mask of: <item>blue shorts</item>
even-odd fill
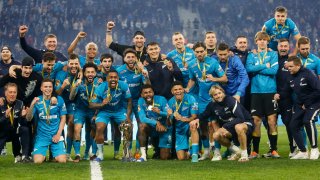
[[[172,127],[167,127],[167,131],[165,132],[158,132],[159,136],[159,148],[171,148],[172,146]]]
[[[186,150],[189,149],[189,135],[190,133],[189,128],[189,124],[185,124],[184,126],[180,127],[176,127],[176,146],[175,144],[176,151],[182,150]]]
[[[91,120],[94,115],[95,112],[94,111],[90,111],[92,112],[77,109],[75,112],[74,117],[74,124],[79,124],[83,125],[86,121],[90,123],[91,123]]]
[[[99,111],[98,115],[97,113],[97,119],[96,117],[95,123],[99,123],[101,122],[107,124],[112,120],[113,121],[119,125],[120,124],[124,121],[126,120],[126,114],[125,110],[121,110],[118,112],[114,112],[110,113],[112,112]]]
[[[52,153],[53,157],[57,157],[57,156],[66,154],[66,151],[63,139],[62,139],[57,143],[53,143],[51,139],[49,140],[45,140],[37,138],[35,141],[34,147],[32,155],[37,155],[42,154],[40,155],[46,156],[46,153],[48,149],[48,148],[50,144],[50,149]]]
[[[67,115],[74,115],[75,111],[75,103],[66,103]]]

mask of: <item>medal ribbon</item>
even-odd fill
[[[258,53],[258,57],[261,65],[262,64],[263,64],[266,56],[267,54],[267,50],[263,55],[262,59],[259,52]]]
[[[12,109],[11,109],[9,117],[11,125],[13,125],[14,117],[14,109],[12,106]],[[7,106],[8,110],[10,107],[8,104]]]
[[[86,85],[86,90],[87,96],[88,100],[87,98],[88,102],[90,102],[93,95],[94,89],[94,85],[92,82],[92,86],[90,94],[90,96],[88,90],[88,85]]]
[[[50,110],[51,104],[50,106],[51,103],[49,99],[49,106],[47,109],[46,103],[44,99],[44,96],[42,100],[44,108],[47,118],[46,120],[47,124],[50,124]]]
[[[206,70],[205,63],[203,63],[203,69],[201,70],[200,64],[199,60],[197,60],[197,64],[199,69],[202,73],[202,79],[206,79]]]

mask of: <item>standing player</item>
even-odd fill
[[[277,83],[277,94],[275,94],[274,99],[278,101],[279,109],[279,113],[281,114],[281,118],[283,122],[286,127],[287,134],[289,142],[290,149],[290,153],[289,157],[292,156],[295,151],[296,146],[294,145],[292,133],[290,127],[289,127],[292,116],[292,108],[293,106],[292,95],[289,94],[285,96],[280,96],[280,94],[279,93],[283,91],[286,87],[286,85],[289,80],[290,76],[290,72],[288,71],[286,63],[289,55],[289,51],[290,47],[289,40],[285,38],[281,38],[283,39],[279,39],[278,46],[278,60],[279,66],[276,77]],[[267,154],[267,156],[271,156],[271,152]]]
[[[270,48],[275,51],[277,51],[277,48],[278,40],[282,38],[286,38],[289,39],[291,35],[292,35],[297,42],[300,37],[301,37],[300,33],[295,23],[289,18],[287,18],[287,13],[288,13],[286,8],[282,6],[280,6],[275,9],[275,13],[274,18],[271,19],[265,22],[263,28],[262,26],[262,31],[266,32],[270,37],[270,42],[268,46]],[[297,52],[297,44],[296,47],[293,53],[296,54]]]
[[[308,37],[302,36],[298,41],[298,53],[297,57],[301,59],[302,64],[305,68],[309,69],[312,71],[320,78],[320,58],[311,53],[310,52],[311,47],[310,43],[310,39]]]
[[[217,40],[216,33],[212,31],[207,31],[205,35],[204,44],[205,42],[207,55],[211,57],[212,55],[216,55],[216,48]]]
[[[189,93],[190,88],[194,86],[197,82],[199,86],[199,113],[202,113],[211,100],[209,93],[211,86],[220,83],[227,83],[227,78],[223,70],[216,59],[208,57],[206,54],[206,47],[204,43],[198,42],[193,47],[196,57],[196,59],[191,63],[189,67],[190,71],[190,79],[187,87],[185,90]],[[203,160],[209,158],[209,152],[208,127],[208,122],[200,122],[201,130],[201,137],[204,148],[204,155],[198,160]]]
[[[66,120],[66,107],[63,100],[59,95],[57,98],[57,104],[52,104],[51,99],[53,91],[53,82],[48,79],[44,79],[41,85],[41,90],[43,95],[34,98],[28,111],[26,116],[26,120],[31,121],[34,116],[37,120],[37,133],[35,139],[35,143],[33,151],[33,157],[34,163],[42,163],[45,159],[47,150],[49,146],[55,160],[60,163],[65,163],[66,159],[65,150],[62,133]]]
[[[280,157],[277,151],[277,139],[278,135],[277,128],[277,103],[274,99],[274,96],[277,91],[276,82],[276,75],[278,68],[278,56],[276,52],[267,50],[267,45],[270,40],[269,35],[265,32],[258,32],[255,36],[255,41],[258,47],[257,54],[250,53],[247,60],[246,68],[248,73],[252,73],[253,77],[251,83],[251,114],[254,120],[255,128],[253,132],[253,150],[251,154],[251,158],[255,158],[259,157],[259,146],[261,135],[261,127],[262,117],[267,117],[269,127],[268,131],[271,149],[272,157],[276,158]]]
[[[130,118],[132,110],[132,100],[128,84],[122,81],[119,81],[119,77],[118,72],[114,70],[110,70],[107,77],[107,81],[102,83],[95,91],[92,100],[89,104],[89,108],[100,109],[95,120],[96,126],[96,134],[95,138],[97,145],[98,149],[98,153],[96,161],[100,161],[104,158],[103,154],[104,132],[106,125],[110,122],[117,124],[119,126],[123,122],[132,123]],[[118,156],[121,140],[121,135],[119,127],[115,127],[115,136],[114,149],[114,157]],[[125,105],[124,101],[126,101],[126,108]]]
[[[280,97],[285,97],[291,94],[290,92],[294,92],[297,97],[297,101],[294,105],[292,119],[290,122],[290,129],[291,127],[293,137],[297,145],[300,150],[301,151],[290,159],[308,159],[308,153],[306,148],[303,142],[302,134],[300,129],[304,126],[306,130],[309,141],[311,146],[310,159],[315,160],[319,158],[319,154],[317,132],[315,121],[320,109],[320,82],[318,78],[308,69],[303,67],[300,59],[294,56],[288,58],[287,66],[289,71],[291,75],[288,82],[285,90],[280,93]]]
[[[62,70],[66,64],[66,62],[56,62],[56,57],[54,53],[50,52],[45,52],[43,55],[42,59],[42,63],[38,63],[33,66],[33,71],[36,72],[42,76],[42,78],[47,78],[53,80],[57,79],[56,78],[57,73]],[[21,66],[19,65],[12,65],[9,70],[10,76],[15,77],[16,77],[15,71],[14,70],[18,68],[21,69]]]
[[[68,127],[67,132],[67,157],[68,161],[73,161],[70,156],[72,147],[72,143],[74,131],[74,116],[75,106],[74,101],[70,101],[69,97],[70,95],[70,91],[71,87],[75,85],[77,83],[79,83],[77,79],[79,71],[80,71],[79,62],[78,56],[75,54],[70,54],[66,71],[60,71],[57,75],[55,82],[55,89],[57,94],[62,96],[66,105],[67,111],[67,123]]]
[[[235,46],[230,48],[230,52],[231,51],[240,58],[243,65],[245,66],[248,54],[249,54],[248,43],[248,39],[247,37],[243,35],[239,35],[238,37],[237,35],[235,42]]]
[[[182,84],[183,82],[183,87],[186,88],[189,80],[189,73],[188,66],[191,60],[193,60],[195,57],[193,50],[188,47],[184,45],[185,41],[184,36],[179,32],[175,32],[172,37],[172,44],[174,45],[176,49],[171,51],[167,54],[167,57],[173,59],[176,64],[179,68],[182,73],[183,79]]]
[[[1,52],[0,69],[0,79],[7,74],[8,74],[9,70],[9,68],[13,65],[21,65],[21,63],[13,59],[12,53],[9,47],[8,46],[4,46],[1,48]],[[0,95],[2,95],[2,91],[1,90]]]
[[[19,31],[20,43],[22,49],[30,56],[34,59],[36,63],[41,63],[42,58],[44,53],[48,51],[49,51],[53,52],[56,56],[58,61],[63,61],[61,62],[67,61],[67,58],[60,52],[56,51],[57,45],[58,44],[56,35],[52,34],[47,34],[44,39],[44,44],[46,48],[47,49],[36,49],[27,44],[25,37],[26,32],[27,34],[28,28],[26,25],[23,25],[19,27]]]
[[[198,129],[197,131],[197,126],[188,124],[193,121],[197,117],[198,111],[198,105],[195,99],[192,95],[186,94],[184,92],[183,84],[177,80],[173,84],[171,91],[174,96],[170,99],[168,103],[169,107],[168,112],[168,116],[172,116],[173,120],[175,120],[176,130],[175,134],[176,136],[176,141],[175,145],[177,156],[179,160],[183,160],[188,159],[187,151],[189,148],[189,137],[191,133],[192,148],[190,153],[192,156],[192,162],[198,162],[199,138]]]
[[[75,100],[75,104],[74,125],[74,129],[73,144],[75,151],[76,156],[74,162],[80,162],[80,140],[81,130],[84,123],[86,124],[85,134],[86,140],[86,147],[84,155],[85,160],[89,159],[89,150],[92,145],[92,151],[95,156],[96,150],[96,145],[94,141],[93,143],[93,138],[90,137],[91,127],[90,125],[92,120],[95,115],[96,111],[92,109],[89,109],[89,103],[93,97],[94,91],[98,86],[96,76],[97,68],[98,67],[94,64],[90,62],[85,64],[83,68],[83,72],[85,79],[81,84],[75,83],[75,85],[71,87],[70,94],[70,99],[71,101]]]
[[[146,68],[149,73],[150,82],[151,82],[153,88],[156,95],[164,96],[167,99],[171,99],[172,95],[170,91],[172,83],[176,80],[182,81],[182,74],[179,68],[173,60],[169,58],[162,60],[160,52],[162,50],[157,42],[150,42],[147,46],[148,58],[147,56],[146,62],[148,62],[148,64]]]
[[[249,79],[245,68],[241,62],[240,58],[237,56],[230,56],[229,53],[229,47],[228,45],[224,43],[220,43],[217,48],[217,58],[219,62],[220,65],[224,71],[227,77],[228,81],[226,85],[224,84],[221,86],[224,88],[227,95],[232,96],[239,102],[244,102],[243,98],[245,94],[245,90],[247,86],[249,83]]]
[[[138,113],[138,101],[143,84],[150,84],[150,81],[146,70],[142,69],[140,69],[137,65],[137,54],[135,50],[130,48],[129,48],[124,51],[124,60],[125,64],[116,69],[119,74],[119,80],[124,81],[128,84],[130,91],[132,99],[132,107],[138,127],[139,127],[140,119]],[[139,157],[139,151],[140,147],[138,139],[136,141],[136,149],[135,156]]]
[[[104,81],[106,81],[106,79],[110,70],[115,70],[115,69],[114,65],[113,67],[114,59],[112,55],[108,53],[105,53],[100,56],[100,66],[98,66],[98,69],[97,76],[99,80],[98,82],[101,83]]]
[[[81,69],[86,63],[91,62],[97,65],[101,64],[100,63],[100,60],[97,58],[96,58],[98,50],[98,48],[97,44],[93,42],[89,42],[85,47],[85,51],[86,55],[84,56],[80,55],[79,58]],[[86,37],[87,35],[86,33],[81,31],[81,32],[78,33],[76,37],[70,45],[68,49],[68,53],[70,54],[75,52],[74,51],[76,47],[80,40]]]
[[[98,82],[99,84],[105,81],[106,81],[108,74],[110,70],[115,70],[116,68],[117,67],[113,65],[114,61],[114,59],[112,55],[108,53],[105,53],[100,56],[100,65],[98,66],[98,70],[97,74]],[[115,143],[114,142],[114,126],[111,122],[111,144]],[[105,130],[105,144],[108,144],[108,126]]]
[[[138,62],[139,62],[143,63],[146,58],[147,50],[145,46],[144,47],[146,40],[144,33],[141,31],[136,31],[134,34],[133,39],[132,41],[134,45],[131,46],[127,45],[123,45],[113,42],[112,34],[112,30],[115,26],[115,24],[113,21],[109,21],[108,23],[107,21],[106,40],[106,45],[108,49],[108,46],[111,50],[115,51],[121,56],[123,56],[123,52],[127,49],[130,48],[134,49],[137,53],[138,57]]]

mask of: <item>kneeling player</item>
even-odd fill
[[[53,82],[48,79],[42,80],[41,89],[43,96],[35,97],[27,113],[26,118],[29,121],[31,121],[34,115],[37,120],[37,133],[35,139],[35,143],[33,153],[33,158],[35,163],[42,163],[45,159],[47,150],[49,145],[53,156],[57,162],[62,163],[66,163],[66,152],[64,144],[64,140],[61,134],[65,125],[66,119],[66,107],[63,100],[59,95],[57,98],[57,104],[51,104],[51,98],[53,90]]]
[[[141,158],[137,161],[147,161],[146,148],[147,137],[150,136],[152,137],[159,136],[160,158],[164,160],[169,159],[170,157],[171,140],[172,128],[166,124],[169,124],[167,120],[167,102],[165,98],[161,96],[155,95],[151,85],[146,84],[142,86],[141,98],[139,98],[138,103],[138,109],[139,115],[141,122],[139,126],[139,140],[140,144]]]
[[[170,99],[168,103],[169,107],[168,112],[168,117],[173,115],[173,119],[177,122],[175,123],[176,127],[176,146],[175,146],[177,154],[178,159],[181,160],[188,159],[187,151],[189,148],[189,134],[191,133],[192,150],[191,155],[192,153],[192,162],[198,162],[198,152],[199,148],[198,146],[199,140],[199,136],[196,125],[190,126],[189,123],[195,119],[198,113],[198,107],[197,103],[195,99],[192,95],[186,94],[185,95],[183,85],[180,81],[175,81],[172,86],[171,91],[174,96]]]
[[[214,101],[210,102],[206,108],[206,110],[202,113],[199,116],[200,121],[206,119],[210,117],[214,119],[221,127],[214,133],[213,138],[221,144],[225,146],[234,153],[228,160],[236,160],[240,154],[241,155],[240,162],[248,161],[247,146],[247,141],[248,137],[252,132],[253,128],[253,124],[252,119],[250,115],[241,104],[240,104],[232,97],[226,96],[224,91],[219,85],[213,85],[210,90],[210,94],[213,98]],[[240,150],[237,146],[233,145],[232,141],[239,141],[240,145]]]

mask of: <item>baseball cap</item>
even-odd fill
[[[33,66],[34,65],[34,61],[33,58],[32,58],[28,56],[26,58],[25,56],[23,60],[22,61],[21,66]]]

